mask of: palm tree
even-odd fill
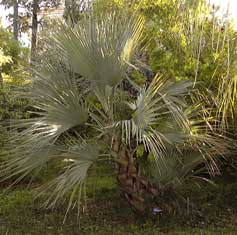
[[[57,31],[53,33],[49,49],[54,51],[54,56],[39,65],[36,69],[31,89],[27,95],[28,99],[32,101],[34,110],[31,119],[18,121],[12,130],[13,134],[5,151],[8,157],[2,172],[4,179],[20,175],[17,182],[33,171],[39,171],[49,161],[56,159],[67,160],[67,167],[60,175],[43,187],[43,190],[51,190],[51,194],[44,205],[54,206],[60,198],[64,198],[71,191],[68,210],[74,206],[74,200],[77,199],[80,206],[81,189],[89,173],[90,168],[103,156],[114,162],[118,185],[129,203],[139,211],[144,211],[146,207],[146,196],[154,197],[159,195],[159,187],[142,172],[139,162],[144,155],[144,162],[149,162],[158,169],[164,165],[159,163],[169,155],[168,149],[173,149],[180,154],[188,149],[202,156],[203,162],[215,167],[217,156],[225,155],[226,145],[223,141],[223,137],[213,132],[210,124],[211,120],[204,115],[207,111],[201,103],[192,106],[188,105],[190,93],[193,83],[188,81],[172,82],[164,76],[155,76],[149,87],[139,86],[134,82],[130,81],[138,93],[137,97],[132,97],[122,88],[121,83],[126,76],[127,67],[131,66],[132,57],[138,46],[143,33],[144,19],[136,13],[132,16],[126,13],[114,12],[107,12],[100,15],[89,14],[72,28],[64,23],[59,24]],[[142,149],[144,153],[138,153]]]

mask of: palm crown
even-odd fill
[[[64,198],[68,192],[72,192],[68,209],[72,207],[74,198],[80,199],[81,188],[88,174],[90,167],[103,155],[110,156],[115,163],[118,183],[129,203],[142,212],[145,208],[144,194],[148,194],[155,198],[159,193],[158,188],[143,175],[140,169],[138,148],[142,146],[144,153],[150,154],[152,164],[158,168],[163,166],[169,154],[169,149],[174,149],[180,153],[190,148],[198,153],[208,162],[214,162],[216,156],[224,155],[227,148],[223,145],[222,137],[214,133],[210,124],[210,118],[205,117],[202,104],[198,103],[190,108],[188,96],[193,85],[190,81],[173,82],[163,76],[156,76],[148,87],[135,85],[138,92],[137,98],[132,97],[122,88],[121,83],[125,76],[133,55],[138,46],[143,33],[144,21],[140,15],[127,15],[117,12],[108,12],[101,15],[89,14],[72,28],[63,22],[53,34],[51,40],[54,52],[54,57],[47,60],[36,68],[35,74],[30,91],[27,95],[32,101],[34,110],[32,119],[18,121],[12,130],[13,134],[6,149],[8,157],[3,172],[5,179],[20,174],[19,180],[34,170],[39,171],[45,163],[56,158],[62,159],[71,159],[70,164],[62,174],[46,185],[43,189],[53,190],[45,204],[52,207],[60,198]]]

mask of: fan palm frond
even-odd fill
[[[33,87],[33,92],[29,95],[34,99],[36,103],[34,106],[38,111],[34,113],[41,116],[40,121],[43,124],[50,125],[54,125],[54,127],[57,127],[57,131],[59,134],[77,125],[85,123],[88,117],[88,111],[85,103],[83,102],[81,93],[79,92],[75,78],[68,72],[64,72],[62,69],[48,68],[49,75],[44,75],[37,74],[36,81],[35,79]]]
[[[216,120],[215,113],[211,108],[206,109],[204,105],[199,102],[195,105],[186,109],[185,112],[188,118],[189,122],[189,133],[187,132],[188,137],[187,139],[189,148],[192,148],[195,152],[199,152],[203,158],[207,163],[211,163],[209,168],[210,172],[214,174],[219,171],[218,165],[216,163],[221,157],[225,157],[229,155],[231,149],[235,148],[233,145],[233,140],[229,137],[227,137],[227,133],[223,133],[223,131],[218,130],[216,126]]]
[[[185,107],[185,103],[182,98],[188,92],[188,88],[192,86],[192,82],[182,82],[174,84],[168,80],[162,77],[156,76],[150,85],[147,89],[142,89],[137,99],[134,103],[128,103],[129,107],[135,111],[132,115],[132,119],[128,120],[124,120],[120,122],[122,126],[122,135],[127,143],[130,143],[131,139],[135,138],[138,144],[139,143],[143,142],[147,151],[151,151],[155,157],[164,157],[165,153],[165,143],[169,141],[166,136],[156,128],[159,123],[163,119],[168,116],[172,116],[182,127],[187,127],[187,121],[184,112],[181,110]]]
[[[140,129],[144,129],[149,126],[155,125],[160,118],[165,115],[170,114],[183,126],[186,122],[186,118],[182,110],[186,105],[183,98],[188,92],[188,88],[192,87],[192,82],[184,81],[177,83],[173,83],[167,79],[159,76],[156,76],[148,88],[149,89],[143,89],[140,93],[135,103],[131,104],[130,103],[130,107],[135,110],[134,115],[133,113],[133,118],[136,124]]]
[[[158,171],[154,164],[150,164],[150,173],[154,177],[155,181],[159,186],[159,188],[162,192],[172,187],[175,190],[185,183],[188,180],[192,179],[193,181],[198,183],[201,180],[208,181],[208,178],[203,176],[206,175],[207,177],[208,173],[206,167],[201,166],[201,164],[206,164],[206,161],[200,153],[192,151],[190,152],[182,152],[182,153],[175,151],[169,151],[165,159],[158,159],[156,163],[158,166]]]
[[[20,181],[35,170],[37,170],[33,173],[37,174],[42,168],[46,162],[53,158],[58,156],[59,150],[58,146],[54,145],[48,138],[45,138],[44,141],[42,139],[40,142],[36,139],[26,141],[27,137],[25,136],[24,142],[18,145],[18,147],[16,142],[14,142],[14,145],[10,144],[7,146],[13,148],[13,149],[5,151],[1,153],[5,158],[7,155],[7,159],[2,165],[3,169],[1,171],[1,179],[6,180],[11,178],[15,178],[14,185]],[[29,139],[33,136],[29,135]]]
[[[227,75],[223,77],[220,81],[218,96],[219,104],[218,116],[222,121],[221,125],[222,124],[224,130],[228,125],[228,117],[231,117],[234,121],[236,111],[237,95],[237,78],[236,73],[232,75]]]
[[[79,125],[85,123],[88,117],[88,110],[80,95],[76,85],[75,80],[70,74],[59,70],[49,70],[44,74],[37,74],[33,84],[32,91],[25,95],[29,100],[33,100],[33,109],[34,107],[33,115],[37,115],[37,117],[26,120],[11,121],[11,137],[9,143],[6,145],[4,153],[10,160],[7,161],[5,169],[3,173],[9,176],[13,175],[10,172],[14,171],[14,175],[25,172],[28,173],[34,169],[39,168],[52,157],[52,148],[54,148],[57,140],[62,134],[71,128]]]
[[[81,193],[82,187],[87,177],[89,169],[96,160],[99,155],[99,147],[94,143],[85,142],[80,144],[77,140],[77,143],[75,143],[70,146],[68,146],[68,150],[63,152],[63,159],[70,159],[70,163],[62,174],[50,182],[40,188],[40,192],[38,196],[45,193],[51,191],[50,195],[43,205],[46,207],[54,207],[58,201],[58,200],[62,199],[66,200],[68,192],[71,194],[67,210],[67,212],[73,207],[78,206],[80,209],[81,197]]]
[[[90,13],[89,17],[87,16],[72,28],[65,24],[60,24],[57,32],[55,32],[53,39],[58,50],[61,55],[68,60],[71,65],[73,70],[87,79],[94,81],[99,86],[111,85],[112,86],[116,85],[123,77],[127,67],[127,63],[130,59],[134,51],[138,44],[138,41],[141,37],[143,30],[144,21],[142,17],[137,15],[132,17],[128,14],[122,14],[118,12],[106,12],[98,16],[97,14]]]

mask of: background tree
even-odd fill
[[[18,0],[1,0],[0,3],[1,4],[5,6],[7,8],[9,8],[13,6],[13,34],[15,39],[18,40],[19,30],[19,15],[18,10],[19,12],[19,7]]]
[[[0,28],[0,47],[4,55],[10,58],[10,62],[1,65],[1,71],[3,76],[8,76],[12,79],[16,81],[19,80],[24,80],[25,77],[24,72],[28,64],[28,49],[21,46],[18,42],[13,39],[11,33],[7,30],[1,27]],[[23,74],[21,72],[22,70]]]
[[[4,53],[1,47],[0,52],[0,85],[2,89],[3,87],[3,83],[2,70],[2,66],[7,63],[10,63],[11,61],[11,57],[9,56],[4,55]]]
[[[47,14],[49,14],[52,10],[56,9],[60,6],[61,2],[61,0],[17,0],[19,1],[13,0],[7,1],[5,0],[1,0],[1,4],[5,5],[7,8],[14,7],[13,22],[14,35],[15,39],[17,34],[18,36],[21,32],[28,33],[29,35],[30,30],[32,31],[31,36],[31,53],[32,57],[33,57],[36,51],[37,43],[37,32],[42,29],[46,24],[47,20]],[[9,18],[11,21],[12,16],[10,13]],[[21,11],[19,13],[19,7]]]
[[[13,27],[14,37],[17,41],[18,40],[19,28],[18,30],[19,26],[18,28],[19,23],[19,19],[18,8],[19,7],[18,4],[18,0],[15,0],[14,3],[14,10],[13,23]]]
[[[41,31],[42,29],[46,23],[46,21],[47,17],[41,17],[39,20],[39,13],[45,12],[46,14],[42,14],[43,16],[48,14],[46,13],[50,10],[55,9],[60,6],[61,2],[61,0],[55,0],[51,1],[45,0],[33,0],[32,5],[32,10],[31,8],[32,16],[32,27],[31,46],[31,59],[34,59],[36,53],[37,43],[37,33],[39,29],[39,24],[41,27]],[[29,10],[28,10],[29,12],[31,11]]]
[[[36,54],[37,35],[38,27],[38,17],[39,5],[39,1],[37,0],[33,0],[32,9],[32,28],[31,45],[31,60],[33,60]]]
[[[14,91],[16,87],[18,88],[27,86],[28,82],[28,74],[27,70],[28,64],[28,49],[23,47],[12,37],[12,33],[7,30],[0,27],[0,74],[1,82],[0,89],[0,128],[1,130],[0,145],[1,152],[2,148],[3,142],[7,141],[7,129],[5,124],[3,123],[7,122],[9,127],[10,122],[9,119],[16,119],[28,116],[26,115],[25,110],[27,103],[18,97],[16,95]]]
[[[65,3],[64,12],[63,16],[65,20],[72,23],[73,24],[77,23],[78,19],[80,18],[81,14],[82,13],[88,10],[89,10],[90,6],[92,2],[93,1],[87,0],[65,0]]]

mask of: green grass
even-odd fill
[[[216,205],[210,206],[211,199],[216,191],[212,188],[205,191],[208,196],[203,196],[203,191],[194,191],[197,200],[203,205],[203,209],[202,213],[209,213],[205,215],[201,214],[198,216],[182,216],[168,217],[164,215],[160,217],[143,217],[138,215],[131,210],[124,201],[114,186],[113,179],[103,177],[98,182],[96,191],[89,191],[87,201],[87,210],[82,214],[78,223],[77,215],[77,211],[73,211],[69,214],[65,224],[62,223],[67,205],[62,205],[54,210],[49,210],[39,207],[44,199],[34,201],[33,198],[35,191],[34,189],[29,190],[18,188],[5,194],[0,193],[0,235],[40,235],[44,234],[51,235],[112,235],[141,235],[145,234],[158,235],[187,235],[191,234],[204,235],[233,235],[237,234],[237,218],[233,207],[231,211],[222,204],[222,209],[216,208]],[[207,203],[213,210],[207,209]],[[190,194],[190,187],[187,189]]]
[[[237,235],[237,183],[233,182],[222,182],[215,186],[207,185],[202,188],[196,188],[192,185],[187,185],[183,190],[184,195],[188,196],[196,204],[190,215],[184,214],[173,216],[162,215],[158,217],[150,215],[143,216],[139,215],[129,208],[116,186],[116,181],[112,176],[108,177],[106,175],[110,173],[101,166],[98,173],[100,177],[93,176],[88,179],[87,186],[87,194],[86,201],[87,207],[84,206],[84,212],[80,214],[80,219],[78,221],[77,210],[71,211],[68,216],[64,225],[63,221],[66,209],[66,204],[59,205],[55,210],[40,208],[45,198],[34,200],[34,196],[37,191],[37,185],[45,181],[44,176],[40,176],[35,184],[29,188],[25,188],[25,185],[19,185],[7,193],[0,192],[0,235],[103,235],[191,235]],[[49,179],[49,174],[46,174],[46,178]]]

